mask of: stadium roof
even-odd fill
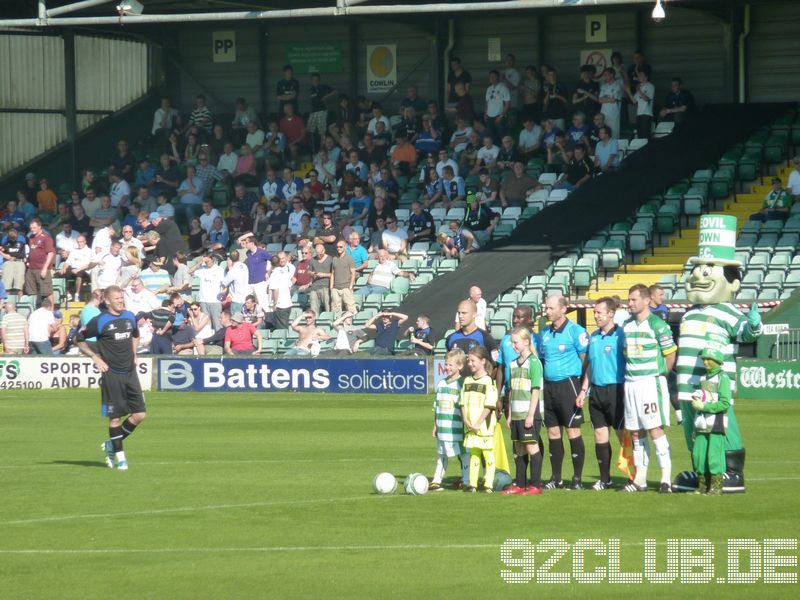
[[[577,7],[621,6],[633,4],[655,4],[655,0],[485,0],[480,2],[449,0],[405,0],[401,2],[383,0],[139,0],[11,0],[4,2],[0,27],[17,26],[32,27],[153,23],[176,21],[214,21],[339,16],[373,16],[381,14],[416,13],[450,13],[470,11],[491,11]],[[131,3],[143,6],[142,15],[118,14],[117,6]],[[717,0],[714,5],[734,3],[737,0]]]

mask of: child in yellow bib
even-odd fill
[[[464,446],[470,451],[469,484],[463,491],[468,492],[477,492],[478,477],[482,459],[486,467],[484,488],[487,493],[492,493],[495,473],[494,448],[494,431],[497,423],[495,412],[498,397],[494,381],[488,373],[492,365],[491,357],[484,347],[478,346],[469,351],[466,362],[470,373],[464,380],[461,391],[460,402],[465,431]]]

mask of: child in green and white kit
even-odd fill
[[[694,420],[695,438],[692,455],[698,474],[698,493],[707,493],[711,495],[719,495],[722,491],[723,475],[726,469],[725,444],[725,436],[728,419],[727,415],[732,399],[730,377],[721,369],[725,358],[719,350],[712,348],[706,348],[699,353],[707,372],[700,382],[700,388],[692,396],[692,406],[697,413]]]
[[[432,491],[441,491],[443,478],[448,465],[448,458],[459,457],[462,474],[462,484],[468,480],[469,468],[469,453],[463,448],[464,428],[459,402],[462,380],[460,375],[466,361],[466,355],[458,348],[449,351],[445,358],[445,372],[447,376],[445,380],[441,380],[437,385],[433,407],[434,411],[434,424],[432,434],[437,440],[437,463],[432,482],[428,489]]]

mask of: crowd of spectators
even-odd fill
[[[85,169],[75,189],[54,189],[48,180],[28,173],[16,199],[9,200],[0,214],[0,255],[5,313],[2,330],[6,352],[69,352],[74,331],[98,310],[101,290],[116,284],[125,290],[127,307],[140,318],[143,351],[205,353],[210,345],[228,353],[258,352],[261,330],[272,329],[298,332],[297,353],[312,349],[330,334],[338,351],[357,348],[364,339],[351,322],[362,299],[391,293],[396,278],[415,279],[415,271],[402,268],[415,242],[439,243],[443,257],[458,258],[489,243],[505,209],[525,206],[527,197],[540,186],[526,168],[533,159],[560,176],[554,187],[570,190],[619,165],[618,138],[628,105],[639,137],[649,137],[653,121],[655,92],[650,67],[639,52],[627,68],[617,52],[612,66],[597,77],[593,67],[584,66],[573,89],[565,85],[554,68],[529,66],[519,73],[513,53],[506,57],[504,70],[490,70],[486,89],[481,93],[458,58],[452,58],[446,105],[423,99],[411,84],[394,115],[367,97],[350,98],[325,84],[317,72],[302,86],[288,64],[275,90],[276,114],[262,117],[243,97],[236,100],[232,118],[215,115],[199,94],[190,113],[182,115],[165,97],[154,114],[148,137],[135,153],[123,139],[103,169]],[[675,77],[658,118],[678,121],[694,102]],[[362,328],[382,334],[409,317],[391,310],[379,313]],[[63,323],[58,309],[86,301],[78,322]],[[412,337],[430,351],[425,318],[418,318]],[[315,320],[330,311],[336,324],[332,333],[314,326]],[[33,300],[24,335],[17,306],[28,298]],[[54,296],[53,277],[66,280],[66,293]],[[311,111],[301,115],[298,99],[308,93]],[[484,113],[480,114],[473,96],[482,93]],[[410,205],[400,203],[410,189],[416,191]]]

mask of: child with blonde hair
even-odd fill
[[[470,451],[469,485],[464,488],[465,492],[477,492],[479,472],[482,460],[485,465],[484,492],[492,494],[496,467],[494,457],[494,432],[497,422],[495,412],[498,396],[494,381],[489,373],[492,367],[492,358],[484,346],[476,346],[467,354],[467,366],[471,374],[464,379],[460,397],[461,411],[465,429],[464,447]]]
[[[537,495],[542,492],[541,472],[542,468],[542,460],[540,430],[542,423],[542,414],[540,404],[540,398],[543,381],[542,365],[537,356],[533,353],[530,330],[526,327],[517,327],[512,332],[510,338],[513,349],[519,356],[510,365],[509,397],[510,408],[507,420],[515,448],[516,481],[501,494]],[[526,478],[529,463],[530,465],[530,480]]]
[[[448,465],[448,458],[459,457],[462,473],[462,483],[467,481],[469,472],[469,453],[465,451],[462,444],[464,437],[464,425],[459,405],[459,400],[462,384],[461,372],[466,362],[466,356],[461,349],[456,348],[447,353],[445,360],[445,370],[447,377],[437,384],[436,393],[433,406],[434,414],[434,423],[432,436],[437,439],[437,461],[433,480],[429,487],[430,491],[441,491],[443,478]]]

